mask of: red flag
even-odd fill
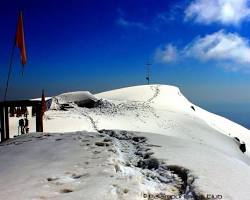
[[[46,102],[45,99],[44,90],[42,90],[42,96],[41,109],[41,114],[43,115],[47,110]]]
[[[21,59],[22,65],[25,65],[27,63],[27,59],[25,45],[24,33],[23,22],[23,16],[21,10],[19,15],[18,22],[16,35],[16,39],[15,43],[18,48],[20,49]]]

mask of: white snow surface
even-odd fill
[[[44,134],[33,133],[12,139],[0,146],[0,197],[4,199],[133,199],[144,199],[142,193],[158,194],[162,192],[169,194],[178,194],[177,181],[166,184],[145,178],[145,171],[135,166],[128,166],[126,162],[131,161],[130,157],[134,157],[133,144],[128,141],[122,141],[112,138],[112,142],[106,147],[95,146],[95,142],[100,140],[100,136],[97,132],[103,129],[114,130],[122,130],[148,139],[147,143],[154,153],[154,157],[169,165],[176,165],[188,169],[190,176],[195,178],[192,186],[196,192],[205,196],[209,194],[222,195],[223,199],[236,200],[250,200],[250,131],[243,127],[225,118],[209,112],[191,103],[180,91],[177,87],[165,85],[143,85],[114,90],[93,95],[86,92],[65,93],[56,97],[59,101],[54,105],[62,103],[69,103],[73,107],[65,111],[56,109],[47,111],[45,115],[44,126]],[[93,99],[98,102],[95,108],[80,108],[73,102],[88,98]],[[239,143],[233,137],[238,137],[241,143],[246,143],[246,153],[242,153],[239,148]],[[17,120],[10,120],[12,134],[16,134],[16,128],[12,128]],[[76,179],[72,174],[89,174]],[[69,189],[73,191],[65,194],[62,189]],[[47,181],[50,176],[53,181]]]
[[[74,92],[70,92],[61,94],[55,97],[58,99],[59,103],[66,103],[80,101],[88,99],[96,100],[95,96],[93,95],[88,91],[78,91]]]

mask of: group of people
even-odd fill
[[[29,132],[29,120],[27,119],[27,115],[26,117],[19,120],[19,122],[18,126],[19,124],[18,129],[18,135],[19,135],[21,134],[19,133],[24,134]]]
[[[19,107],[10,107],[9,113],[10,115],[10,117],[21,117],[23,118],[19,119],[18,124],[18,134],[16,135],[21,135],[29,132],[29,122],[28,117],[29,113],[27,108],[26,106],[23,106]]]

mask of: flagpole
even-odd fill
[[[10,58],[9,65],[8,75],[6,85],[4,97],[4,101],[6,101],[7,94],[8,90],[9,82],[11,74],[12,69],[13,61],[15,46],[15,37],[14,39],[13,46],[12,46]]]
[[[9,83],[11,75],[13,62],[15,47],[16,46],[20,49],[21,55],[21,57],[22,65],[26,64],[27,61],[25,47],[24,40],[23,25],[22,10],[20,10],[19,13],[19,15],[17,23],[17,28],[15,36],[13,41],[13,45],[11,51],[9,65],[8,75],[6,85],[4,97],[4,101],[6,101],[8,91]],[[23,69],[22,71],[22,76],[23,74]]]

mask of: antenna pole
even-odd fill
[[[148,86],[150,82],[150,68],[152,64],[151,64],[148,62],[147,61],[146,68],[146,78]]]

